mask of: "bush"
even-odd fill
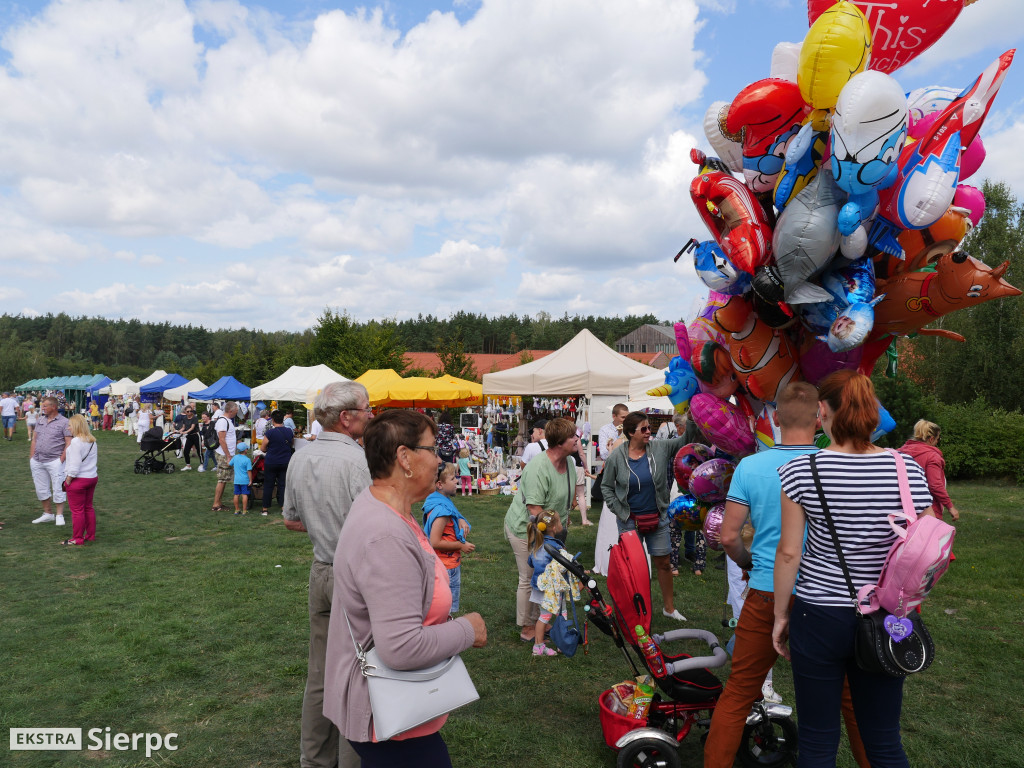
[[[1024,482],[1024,415],[1017,411],[1010,412],[991,406],[979,395],[972,403],[950,405],[935,403],[935,421],[942,430],[941,448],[946,459],[947,479],[1011,478],[1018,483]]]

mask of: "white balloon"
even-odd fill
[[[781,78],[797,83],[799,59],[802,43],[780,42],[775,47],[772,54],[770,77]]]
[[[716,101],[710,105],[705,115],[703,125],[706,137],[715,153],[733,173],[742,173],[743,169],[742,146],[739,141],[729,137],[725,131],[725,119],[728,114],[730,104],[723,101]]]

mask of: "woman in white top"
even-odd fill
[[[93,504],[93,498],[98,476],[97,448],[95,438],[91,433],[87,420],[81,415],[74,415],[68,421],[73,438],[67,449],[65,469],[67,498],[72,518],[72,537],[63,541],[64,545],[78,546],[95,539],[96,519]]]
[[[139,413],[136,428],[137,442],[141,443],[142,436],[152,427],[152,415],[151,406],[147,404],[143,406]]]
[[[37,413],[34,405],[31,405],[25,409],[25,418],[27,429],[29,442],[31,442],[37,421]]]

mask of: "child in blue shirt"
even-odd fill
[[[468,447],[461,448],[457,462],[458,473],[462,495],[467,496],[471,494],[472,488],[472,476],[470,464],[470,451]]]
[[[229,463],[234,469],[234,515],[247,515],[250,490],[253,476],[252,469],[253,465],[251,459],[245,454],[248,450],[248,444],[244,442],[239,442],[236,447],[235,454]]]
[[[459,611],[461,587],[461,554],[475,551],[475,545],[466,540],[466,533],[472,528],[450,499],[456,494],[456,468],[455,464],[445,463],[441,468],[435,487],[435,491],[426,498],[423,505],[424,523],[424,531],[436,553],[448,571],[449,583],[452,594],[452,616]]]

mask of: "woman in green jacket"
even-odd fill
[[[671,544],[669,524],[666,512],[669,503],[670,469],[674,455],[687,441],[682,436],[667,440],[651,441],[651,432],[647,416],[641,412],[631,412],[622,424],[625,441],[612,451],[604,467],[602,489],[606,503],[617,518],[619,534],[635,529],[646,546],[656,572],[663,599],[663,616],[680,621],[686,620],[674,607],[673,581],[670,562]],[[638,519],[653,527],[644,533],[636,527]]]

